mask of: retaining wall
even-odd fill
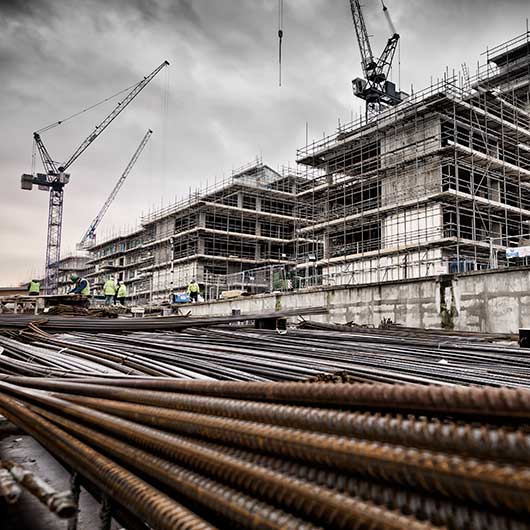
[[[400,281],[388,283],[332,287],[278,294],[267,294],[222,301],[215,301],[185,306],[185,310],[191,310],[193,315],[227,315],[237,308],[243,313],[270,312],[274,310],[324,306],[330,311],[326,314],[309,316],[304,318],[320,321],[343,323],[351,321],[361,324],[378,325],[384,317],[406,326],[421,327],[445,327],[461,330],[508,333],[516,333],[520,327],[530,327],[530,267],[473,272],[464,274]]]

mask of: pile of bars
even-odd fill
[[[83,476],[86,487],[112,499],[112,515],[127,529],[198,529],[221,528],[290,529],[393,529],[424,530],[432,528],[502,530],[527,529],[530,515],[530,390],[449,385],[365,383],[339,384],[297,382],[289,383],[200,381],[139,376],[66,378],[4,376],[0,382],[0,413],[33,436],[67,467]]]
[[[530,358],[526,349],[520,349],[515,343],[491,343],[481,337],[462,337],[446,334],[436,336],[415,331],[364,330],[347,332],[303,330],[289,330],[285,335],[271,331],[236,327],[188,329],[180,332],[169,331],[122,333],[100,333],[74,332],[50,335],[33,326],[31,331],[7,331],[0,338],[0,374],[76,378],[90,376],[164,376],[185,379],[248,381],[289,381],[326,380],[328,375],[347,372],[347,381],[401,383],[482,385],[530,389]]]

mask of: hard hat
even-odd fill
[[[70,276],[70,280],[73,282],[77,281],[79,278],[79,276],[75,274],[73,274]]]

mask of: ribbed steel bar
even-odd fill
[[[422,493],[415,490],[371,480],[364,480],[357,477],[332,470],[283,459],[263,454],[195,439],[194,443],[222,452],[251,463],[264,466],[323,486],[364,499],[368,499],[389,509],[401,511],[405,515],[413,515],[420,520],[426,520],[437,526],[444,526],[451,530],[527,530],[528,526],[524,518],[516,514],[500,514],[493,511],[486,511],[482,505],[468,502],[462,502],[434,496],[432,492],[428,494]]]
[[[416,385],[367,384],[357,383],[341,385],[331,384],[229,382],[193,381],[186,381],[167,378],[107,378],[103,379],[87,378],[86,383],[121,386],[131,388],[182,393],[195,393],[201,395],[269,402],[338,407],[343,409],[364,407],[379,410],[430,412],[437,414],[460,414],[494,418],[503,417],[530,419],[530,391],[525,389],[451,386],[451,387]],[[34,379],[12,376],[3,376],[3,380],[22,385],[43,385]]]
[[[324,307],[311,307],[267,313],[254,313],[243,315],[220,317],[189,317],[177,316],[161,317],[104,319],[90,318],[35,315],[0,315],[0,329],[18,329],[27,327],[29,323],[35,323],[41,328],[52,331],[74,331],[72,330],[99,332],[103,330],[122,331],[130,331],[147,330],[151,331],[162,330],[187,329],[185,328],[228,324],[238,322],[269,318],[273,319],[300,315],[328,313],[328,309]]]
[[[514,510],[524,510],[530,513],[530,468],[473,459],[379,442],[370,442],[356,438],[316,433],[294,429],[175,410],[129,403],[113,402],[91,399],[90,408],[113,414],[140,423],[190,436],[199,436],[228,445],[235,445],[252,450],[260,450],[270,454],[325,466],[340,470],[393,481],[415,487],[419,485],[428,491],[436,491],[443,495],[451,495],[476,501],[480,499],[495,506],[502,506]]]
[[[420,522],[391,511],[386,510],[371,503],[357,500],[271,470],[263,467],[252,465],[221,453],[197,446],[189,442],[184,438],[113,416],[83,407],[46,395],[42,392],[14,388],[10,385],[3,383],[0,391],[10,392],[18,398],[25,399],[101,428],[140,447],[168,458],[178,464],[241,489],[251,495],[259,497],[305,518],[338,528],[406,528],[416,530],[431,528],[430,524]]]
[[[201,318],[200,327],[166,331],[140,327],[124,334],[116,323],[95,332],[96,319],[86,328],[53,335],[34,326],[0,334],[0,412],[36,438],[70,470],[80,472],[96,498],[134,511],[128,515],[134,527],[165,528],[160,511],[174,514],[175,505],[191,516],[191,528],[218,523],[222,528],[345,528],[420,529],[445,527],[451,530],[523,530],[530,512],[530,358],[514,344],[490,344],[499,337],[413,330],[383,330],[289,329],[287,334],[238,326],[212,327]]]
[[[133,403],[224,417],[339,435],[352,436],[370,440],[431,449],[436,451],[451,452],[486,459],[504,460],[530,464],[530,435],[524,432],[444,421],[432,421],[401,416],[341,411],[255,402],[221,398],[135,389],[117,388],[64,381],[36,381],[31,387],[70,393],[57,396],[63,399],[70,400],[79,404],[114,412],[134,409],[126,403]],[[163,416],[159,413],[156,418]]]
[[[188,329],[179,331],[138,331],[128,334],[108,332],[90,333],[79,331],[60,336],[48,334],[30,325],[31,332],[22,331],[17,337],[10,331],[4,345],[5,353],[0,360],[0,370],[6,374],[33,375],[50,375],[62,377],[129,375],[167,376],[182,379],[249,381],[285,381],[308,380],[333,379],[332,372],[347,374],[348,381],[453,385],[485,385],[530,389],[530,359],[515,346],[492,344],[478,338],[437,335],[385,330],[365,330],[361,333],[305,330],[290,330],[285,336],[263,330],[236,327]]]
[[[7,396],[0,394],[0,411],[12,421],[22,426],[25,430],[67,462],[70,466],[79,471],[109,495],[116,497],[119,503],[130,508],[133,513],[149,523],[153,527],[159,529],[168,529],[205,530],[214,528],[175,501],[91,448]]]
[[[249,528],[277,530],[286,529],[312,530],[318,527],[294,517],[225,486],[126,443],[36,406],[31,406],[31,409],[64,428],[70,433],[81,437],[86,443],[97,446],[142,472],[161,482],[191,502],[195,502],[210,510],[227,521]]]

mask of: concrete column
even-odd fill
[[[238,192],[237,197],[237,204],[238,208],[243,208],[243,194],[242,192]]]

